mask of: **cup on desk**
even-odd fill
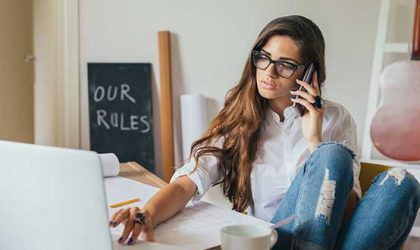
[[[278,237],[277,233],[275,229],[268,228],[260,226],[248,224],[241,225],[236,225],[226,226],[221,229],[221,246],[223,250],[234,250],[238,249],[245,250],[267,250],[271,248],[276,242]]]

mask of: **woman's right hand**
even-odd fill
[[[122,234],[118,241],[118,243],[122,244],[128,239],[127,245],[131,245],[135,243],[141,233],[143,233],[146,241],[155,241],[154,236],[152,219],[148,211],[142,209],[138,207],[132,207],[130,208],[120,209],[112,215],[109,225],[115,228],[121,223],[125,224],[124,225],[124,229]],[[136,215],[138,213],[143,213],[144,223],[140,223],[135,221]]]

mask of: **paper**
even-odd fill
[[[182,210],[182,212],[166,222],[156,227],[155,232],[157,241],[166,244],[170,244],[189,249],[206,249],[220,245],[220,230],[223,226],[242,224],[251,224],[269,227],[273,224],[258,219],[254,217],[249,216],[204,202],[198,202],[191,206],[187,207]]]
[[[100,159],[103,172],[103,177],[113,177],[118,175],[120,170],[119,164],[120,164],[118,159],[116,155],[112,153],[107,153],[103,154],[99,154],[99,157]]]
[[[196,202],[194,205],[190,204],[174,217],[167,221],[158,225],[155,229],[155,238],[158,243],[173,245],[186,249],[206,249],[220,245],[220,229],[225,226],[229,225],[244,224],[252,224],[269,227],[274,224],[224,208],[219,207],[205,202]],[[144,206],[148,199],[158,191],[157,188],[120,177],[113,177],[115,178],[105,179],[105,183],[107,199],[109,204],[135,198],[140,198],[140,202],[128,205],[126,206]],[[110,229],[113,235],[120,235],[124,229],[121,224],[119,227]],[[113,209],[108,207],[110,215],[119,208]]]
[[[136,241],[136,244],[132,245],[123,244],[119,244],[118,241],[120,235],[112,235],[113,246],[113,250],[126,250],[133,249],[140,250],[138,249],[145,250],[183,250],[183,248],[178,247],[168,244],[164,244],[156,242],[151,242],[139,240]]]
[[[182,135],[183,157],[184,160],[188,159],[190,154],[191,144],[202,136],[206,129],[208,125],[207,116],[207,102],[206,98],[202,95],[198,94],[189,94],[181,96],[181,119]]]
[[[115,177],[111,178],[106,178],[104,179],[106,194],[108,205],[118,203],[123,201],[130,200],[138,197],[141,201],[113,209],[108,206],[108,211],[110,215],[121,208],[133,206],[137,206],[142,207],[155,193],[159,191],[159,189],[151,186],[122,177]]]

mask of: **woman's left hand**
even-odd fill
[[[322,143],[322,124],[324,111],[323,107],[319,108],[315,107],[313,103],[315,103],[315,97],[320,95],[317,72],[315,72],[313,79],[313,85],[310,84],[297,79],[297,83],[302,86],[306,91],[299,90],[295,91],[291,91],[291,94],[298,96],[300,98],[291,98],[292,102],[298,103],[304,106],[307,110],[302,117],[302,129],[304,137],[307,139],[308,143],[309,150],[312,152],[321,141]]]

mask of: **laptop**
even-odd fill
[[[147,243],[131,246],[122,246],[115,243],[115,236],[111,237],[108,221],[107,206],[101,166],[98,154],[94,152],[11,142],[0,141],[0,248],[11,250],[56,250],[60,249],[79,250],[108,250],[120,248],[163,249],[171,249],[172,246],[154,243]]]

